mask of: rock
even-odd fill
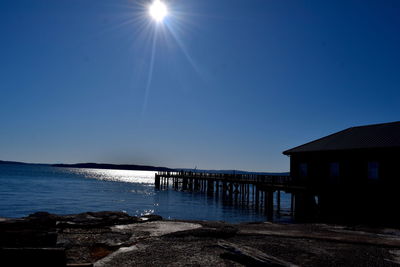
[[[89,212],[72,215],[61,216],[57,225],[59,227],[77,227],[82,228],[99,227],[103,227],[115,225],[128,224],[140,222],[139,218],[131,216],[127,214],[122,212],[103,211],[101,212]]]
[[[206,227],[190,230],[175,232],[165,235],[165,237],[181,238],[189,236],[204,238],[227,238],[235,236],[238,231],[238,229],[232,226],[222,226],[224,227],[214,228],[206,228]]]
[[[19,219],[12,219],[1,221],[0,222],[0,230],[10,229],[41,229],[45,230],[50,228],[54,228],[56,224],[56,222],[59,217],[56,215],[51,214],[44,212],[40,212],[29,215],[28,217],[27,217]]]
[[[63,247],[68,264],[88,265],[92,263],[96,266],[163,266],[167,265],[178,266],[236,266],[240,265],[285,266],[296,264],[307,266],[395,266],[398,262],[400,247],[399,229],[368,229],[356,227],[349,229],[343,226],[310,224],[285,224],[263,223],[232,224],[221,222],[160,220],[160,216],[150,215],[139,218],[120,212],[90,212],[73,215],[60,216],[43,212],[36,213],[21,219],[12,219],[0,221],[0,250],[1,266],[20,266],[23,260],[23,266],[45,266],[55,254],[49,248]],[[8,265],[5,260],[15,261]],[[57,262],[53,264],[46,266],[57,266]]]
[[[57,240],[57,232],[51,232],[28,229],[21,229],[17,231],[6,231],[0,230],[0,247],[55,247]]]
[[[57,221],[60,217],[60,216],[48,213],[49,212],[37,212],[32,214],[31,214],[27,217],[25,219],[26,222],[37,228],[44,228],[55,227]]]
[[[291,263],[270,255],[265,254],[265,253],[253,248],[247,246],[243,246],[236,244],[224,241],[219,241],[218,244],[219,247],[224,249],[228,251],[220,255],[223,258],[232,260],[246,266],[264,266],[287,267],[295,267],[298,266]]]
[[[40,213],[36,213],[22,219],[9,220],[0,222],[0,247],[56,247],[57,234],[55,229],[57,216],[42,212]]]
[[[147,215],[145,215],[140,217],[139,219],[143,222],[158,221],[159,221],[163,220],[162,216],[151,214]]]
[[[2,266],[44,266],[59,267],[66,266],[66,260],[65,249],[61,248],[0,248],[0,255]]]

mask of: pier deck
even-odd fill
[[[171,184],[173,189],[185,191],[204,192],[209,195],[222,196],[222,198],[230,200],[235,203],[239,201],[243,204],[256,209],[263,209],[268,219],[272,220],[274,216],[274,211],[279,214],[281,207],[281,192],[289,193],[291,195],[290,208],[290,212],[293,216],[297,211],[301,211],[304,202],[304,197],[307,191],[307,187],[294,184],[290,176],[278,175],[246,174],[238,174],[212,173],[185,171],[178,171],[174,172],[158,172],[155,176],[155,185],[157,189],[169,189]],[[274,195],[276,199],[274,204]]]
[[[289,193],[295,191],[300,191],[308,189],[304,186],[295,185],[292,181],[291,177],[286,175],[273,175],[251,174],[235,174],[213,173],[196,172],[182,171],[176,172],[159,172],[155,175],[155,179],[156,187],[158,187],[158,184],[162,184],[169,183],[169,179],[172,179],[172,182],[184,185],[185,183],[189,183],[189,180],[202,180],[206,181],[224,183],[247,184],[255,185],[260,187],[260,190],[281,190]]]

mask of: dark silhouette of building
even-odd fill
[[[398,224],[400,220],[396,218],[400,199],[398,190],[400,185],[400,122],[378,124],[353,127],[282,152],[290,157],[290,172],[294,183],[307,186],[309,192],[303,198],[301,210],[307,215],[315,215],[315,209],[318,208],[320,218],[344,222],[369,222]]]

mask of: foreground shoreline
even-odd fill
[[[164,220],[159,216],[153,215],[134,217],[121,212],[92,212],[70,215],[56,215],[43,212],[39,212],[24,218],[0,220],[0,250],[3,263],[10,262],[9,267],[19,263],[38,263],[43,266],[106,266],[158,266],[162,265],[177,266],[185,265],[208,266],[291,266],[295,265],[302,266],[398,266],[400,262],[400,230],[391,228],[373,228],[358,226],[346,226],[323,224],[288,224],[263,222],[234,224],[222,222],[178,220]]]

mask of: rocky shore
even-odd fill
[[[159,216],[153,215],[138,217],[133,217],[121,212],[92,212],[63,216],[40,212],[21,219],[0,219],[0,252],[1,266],[166,266],[297,266],[398,266],[400,262],[400,229],[372,228],[360,226],[345,226],[321,224],[293,224],[255,223],[232,224],[221,222],[164,220]]]

